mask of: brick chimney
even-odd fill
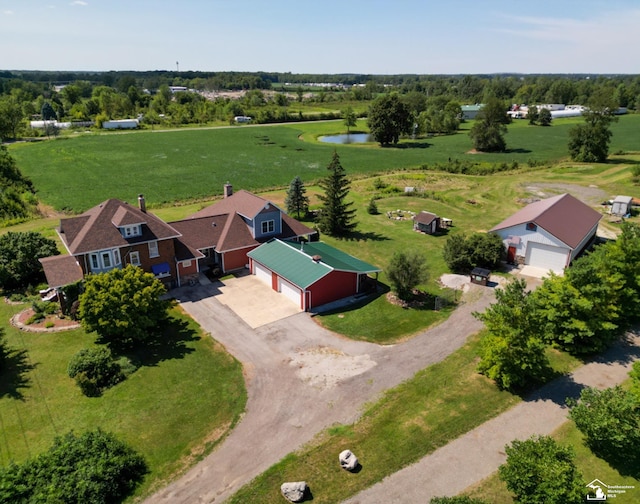
[[[139,208],[142,212],[146,213],[146,206],[145,199],[143,195],[144,194],[139,194],[138,197],[138,202]]]
[[[231,184],[227,182],[228,183],[224,184],[224,189],[223,193],[225,199],[233,194],[233,188]]]

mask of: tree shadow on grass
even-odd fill
[[[197,341],[202,337],[184,321],[173,317],[168,317],[156,330],[150,337],[131,346],[124,347],[110,346],[115,355],[128,357],[138,366],[146,366],[150,367],[158,365],[162,361],[177,359],[181,359],[196,350],[188,343]]]
[[[360,309],[369,304],[390,291],[390,287],[387,285],[378,281],[375,281],[376,287],[368,293],[363,294],[347,304],[340,303],[334,307],[326,309],[322,311],[315,311],[313,315],[329,315],[349,312]]]
[[[390,240],[390,238],[375,232],[368,231],[366,232],[355,230],[346,235],[341,238],[348,241],[386,241]]]
[[[20,400],[24,399],[21,389],[25,389],[31,387],[28,373],[37,367],[30,362],[27,351],[23,350],[8,351],[4,356],[0,374],[0,398],[7,397]]]
[[[428,148],[432,145],[428,142],[424,141],[414,141],[409,143],[387,144],[381,146],[382,148],[387,149],[397,149],[401,150],[410,149],[424,149]]]
[[[528,149],[522,148],[515,148],[511,149],[506,149],[504,152],[504,153],[509,154],[513,154],[517,153],[520,154],[531,153],[532,151]]]

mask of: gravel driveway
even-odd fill
[[[216,450],[177,480],[148,499],[147,503],[201,503],[222,502],[245,484],[289,453],[301,447],[323,429],[335,423],[351,423],[361,414],[363,405],[375,399],[381,392],[402,382],[429,365],[438,362],[463,345],[468,337],[481,328],[481,323],[471,316],[472,311],[482,311],[494,298],[493,289],[472,285],[462,305],[445,322],[400,344],[384,346],[350,340],[320,327],[304,312],[253,330],[232,311],[214,298],[215,286],[202,286],[183,288],[175,293],[182,307],[207,331],[243,364],[248,393],[248,401],[245,415],[236,427]]]

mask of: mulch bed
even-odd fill
[[[394,305],[399,306],[406,309],[413,308],[420,308],[424,307],[426,303],[432,300],[432,298],[429,294],[415,289],[412,291],[413,297],[411,301],[405,301],[397,297],[396,293],[390,292],[386,294],[387,301]]]
[[[35,313],[31,307],[20,312],[12,317],[11,322],[13,325],[23,330],[36,332],[49,331],[53,332],[74,329],[80,326],[79,321],[75,321],[69,318],[61,318],[57,315],[48,315],[40,321],[32,324],[27,325],[26,323]]]

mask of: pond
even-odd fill
[[[368,133],[352,133],[350,134],[330,135],[326,136],[322,136],[318,137],[319,141],[327,143],[343,144],[360,143],[364,143],[373,141],[372,135]]]

